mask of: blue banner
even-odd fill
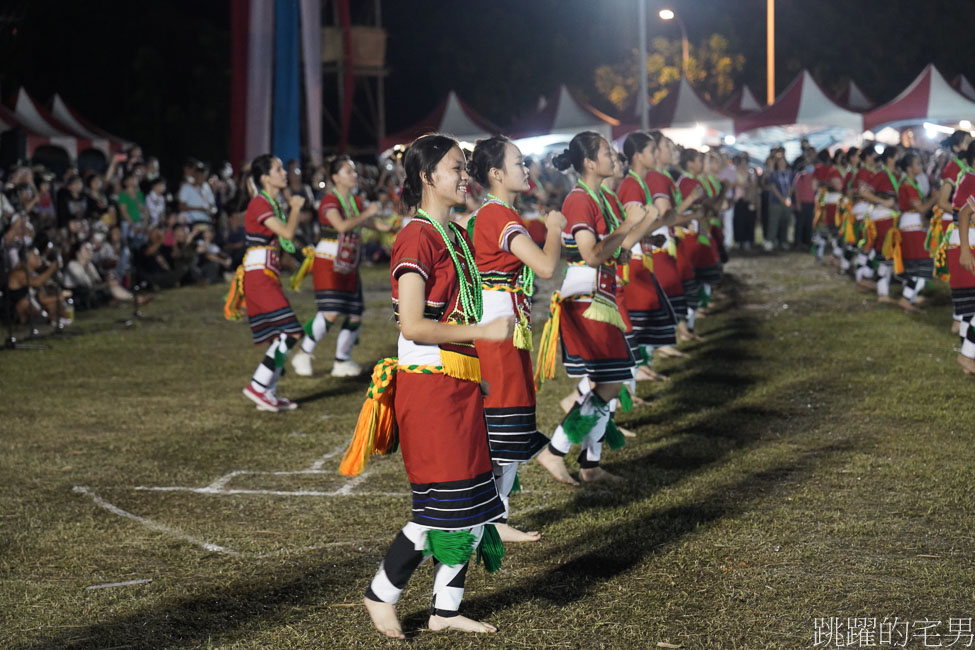
[[[272,146],[274,154],[286,164],[291,159],[300,159],[300,67],[299,0],[275,0],[275,21]]]

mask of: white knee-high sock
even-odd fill
[[[397,603],[404,588],[415,570],[425,559],[423,552],[426,545],[427,528],[410,521],[404,526],[391,545],[370,585],[367,597],[383,602],[393,604]]]
[[[464,593],[464,585],[469,561],[462,564],[449,566],[435,561],[435,574],[433,594],[433,602],[434,614],[443,617],[449,617],[457,615]],[[474,535],[473,548],[477,548],[484,533],[484,524],[472,528],[468,531]]]
[[[970,359],[975,359],[975,325],[973,325],[975,318],[970,316],[963,321],[963,327],[965,327],[965,333],[962,339],[961,352],[962,355]]]
[[[519,463],[508,463],[495,470],[495,481],[498,492],[504,506],[504,517],[502,522],[506,522],[510,515],[510,510],[509,503],[511,491],[513,488],[518,469]]]
[[[312,354],[318,342],[324,338],[327,333],[328,323],[323,313],[318,311],[312,320],[311,325],[306,331],[306,335],[302,341],[301,346],[301,350],[308,354]]]
[[[877,270],[878,271],[877,290],[877,295],[882,297],[889,296],[891,280],[892,270],[888,262],[885,261],[881,263]]]
[[[253,390],[259,393],[263,393],[272,388],[275,382],[275,355],[279,345],[280,339],[276,338],[271,341],[263,359],[253,374],[250,385]]]
[[[338,335],[336,342],[336,347],[335,356],[336,360],[345,361],[350,359],[353,346],[358,338],[361,322],[351,322],[346,318]]]

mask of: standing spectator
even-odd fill
[[[791,212],[792,174],[783,155],[774,157],[772,162],[773,166],[766,179],[766,187],[769,193],[769,207],[768,228],[765,234],[764,249],[770,251],[777,247],[783,249],[788,247],[788,230]]]
[[[723,250],[730,250],[734,242],[734,225],[735,197],[737,177],[737,169],[730,159],[720,151],[715,151],[716,160],[715,167],[717,171],[715,175],[720,182],[724,200],[724,208],[720,213],[722,223],[721,228],[723,236]]]
[[[797,172],[794,183],[795,196],[798,203],[796,217],[795,242],[798,247],[809,247],[812,243],[813,222],[815,211],[815,188],[814,165],[808,162],[804,156],[796,161]]]
[[[71,221],[84,218],[87,208],[87,198],[82,195],[83,184],[80,176],[71,176],[66,179],[65,184],[57,193],[56,207],[57,225],[59,229],[68,228]]]
[[[215,201],[209,184],[205,182],[206,176],[206,167],[202,162],[190,159],[184,167],[185,177],[178,194],[179,209],[186,215],[187,221],[191,226],[200,223],[213,225],[212,219],[216,212]]]
[[[735,158],[734,204],[734,241],[742,251],[749,251],[754,244],[757,210],[760,205],[758,179],[756,172],[749,164],[748,155],[744,153],[738,153]]]

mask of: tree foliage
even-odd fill
[[[734,91],[736,79],[744,69],[745,59],[741,53],[732,52],[727,38],[719,34],[713,34],[699,44],[689,46],[688,80],[709,101],[717,102],[727,97]],[[653,39],[647,52],[648,88],[653,105],[666,97],[668,85],[680,79],[682,64],[682,41],[659,37]],[[634,48],[631,56],[625,61],[599,66],[594,73],[594,83],[600,94],[621,110],[639,93],[639,52]]]

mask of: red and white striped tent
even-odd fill
[[[96,142],[90,139],[81,137],[59,122],[28,94],[22,87],[17,94],[13,110],[13,115],[27,136],[27,156],[32,158],[35,149],[39,146],[49,144],[63,148],[68,154],[71,159],[76,159],[80,152],[94,146],[108,152],[107,141]]]
[[[975,87],[967,77],[963,74],[959,74],[954,79],[951,85],[964,96],[975,101]]]
[[[975,101],[969,99],[953,88],[933,65],[929,64],[924,69],[905,90],[890,102],[867,113],[864,117],[865,127],[872,130],[885,126],[897,127],[925,122],[957,122],[961,120],[975,121]]]
[[[711,108],[686,79],[682,77],[679,81],[669,85],[667,95],[656,104],[651,107],[648,113],[648,125],[650,129],[702,129],[706,131],[716,131],[722,133],[731,133],[733,128],[733,119]],[[613,128],[613,133],[615,139],[640,128],[640,120],[635,107],[624,118],[625,123]]]
[[[64,101],[59,94],[55,94],[51,101],[51,115],[60,123],[71,129],[76,134],[94,141],[106,140],[108,144],[108,149],[112,152],[117,152],[129,147],[133,144],[109,133],[88,121]]]
[[[735,121],[735,132],[740,133],[768,127],[798,127],[811,130],[823,128],[833,128],[848,129],[858,133],[863,131],[863,116],[838,105],[824,93],[808,71],[803,70],[788,86],[773,104],[761,110],[738,117]]]
[[[876,106],[876,103],[866,95],[852,79],[850,79],[837,99],[837,103],[844,107],[857,112],[865,112]]]
[[[463,102],[454,91],[450,91],[445,99],[429,114],[419,122],[397,133],[386,136],[380,143],[380,149],[384,151],[396,145],[406,145],[425,133],[438,132],[452,136],[461,141],[471,142],[500,133],[500,129]]]
[[[758,100],[747,85],[734,92],[722,107],[723,112],[735,117],[760,110],[764,106],[757,101]]]
[[[541,98],[535,112],[514,122],[506,132],[509,136],[516,139],[550,135],[572,135],[587,130],[596,131],[608,139],[612,137],[613,128],[619,126],[619,121],[576,98],[563,84],[554,96]]]

